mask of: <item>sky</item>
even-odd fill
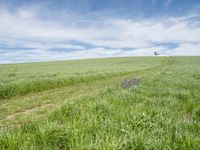
[[[90,58],[113,57],[136,56],[152,56],[156,50],[160,55],[175,56],[200,56],[200,0],[0,0],[0,64],[9,63],[30,62],[47,61],[77,59]]]

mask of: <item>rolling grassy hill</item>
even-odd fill
[[[95,59],[66,61],[58,62],[0,65],[0,125],[1,129],[0,136],[0,149],[200,149],[200,61],[200,57],[130,57],[128,58],[117,58]],[[128,82],[128,86],[122,86],[123,82]],[[130,82],[135,79],[139,82]]]

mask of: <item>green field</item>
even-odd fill
[[[0,65],[0,149],[97,149],[119,149],[123,150],[134,149],[200,149],[200,57],[129,57],[125,58],[116,58],[94,59],[51,62],[39,63],[28,63]],[[137,78],[138,82],[126,87],[122,87],[123,83],[133,80]]]

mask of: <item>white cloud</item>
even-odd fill
[[[31,9],[20,9],[16,12],[12,12],[2,9],[0,12],[0,46],[3,44],[9,47],[18,47],[33,48],[33,50],[13,50],[11,51],[0,48],[0,62],[3,63],[7,62],[30,61],[39,61],[48,60],[69,59],[99,57],[124,56],[137,55],[153,55],[154,50],[161,51],[171,49],[168,53],[171,55],[200,55],[200,26],[196,25],[192,27],[191,22],[195,24],[195,18],[200,17],[200,14],[193,14],[184,17],[170,18],[165,18],[153,20],[135,20],[129,19],[129,20],[117,18],[102,18],[99,20],[92,20],[84,19],[84,17],[65,18],[67,21],[60,21],[55,18],[45,19],[40,16],[42,10],[33,8]],[[53,48],[58,48],[77,49],[77,50],[68,52],[48,51]],[[176,48],[170,48],[165,45],[161,46],[156,43],[172,43],[180,46]],[[93,46],[92,48],[80,43],[85,43]],[[72,42],[70,41],[77,41],[79,44]],[[122,50],[125,48],[129,48],[129,50]]]
[[[180,45],[181,46],[177,48],[172,51],[172,55],[180,55],[185,56],[189,55],[190,56],[194,56],[199,55],[200,57],[200,43],[183,43]]]

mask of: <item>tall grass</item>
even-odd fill
[[[103,92],[89,96],[81,97],[78,101],[68,103],[61,108],[55,111],[41,121],[31,124],[27,124],[15,129],[9,129],[0,134],[0,148],[3,149],[181,149],[185,150],[192,149],[200,149],[200,105],[199,101],[200,95],[200,69],[199,67],[200,61],[199,57],[183,58],[174,58],[174,63],[155,72],[150,76],[144,78],[138,85],[131,88],[124,89],[120,87],[106,88]]]
[[[38,92],[54,88],[71,85],[84,82],[88,82],[94,80],[115,76],[119,76],[125,74],[138,70],[146,69],[160,65],[163,58],[135,58],[131,57],[129,58],[125,58],[103,59],[94,59],[74,61],[48,62],[50,63],[36,63],[18,64],[0,65],[0,99],[4,99],[9,98],[16,96],[23,95],[30,93]]]

